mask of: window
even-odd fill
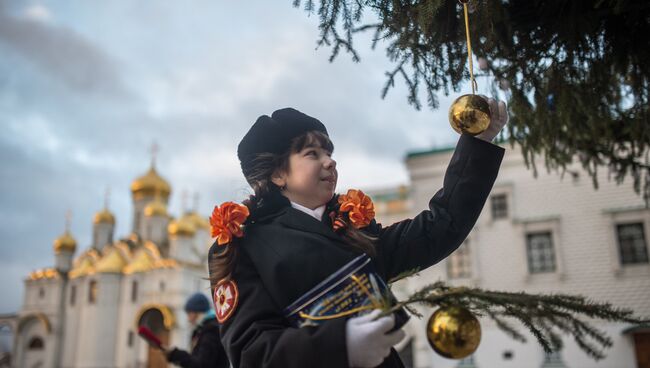
[[[34,337],[29,341],[28,346],[28,350],[40,350],[44,349],[44,343],[42,338],[38,337]]]
[[[127,340],[127,345],[128,347],[132,347],[133,345],[133,341],[134,335],[133,331],[128,331]]]
[[[42,286],[41,288],[40,286],[38,294],[39,298],[44,298],[45,294],[45,290]]]
[[[133,281],[132,283],[131,292],[131,300],[132,302],[136,302],[137,301],[138,289],[138,285],[137,281]]]
[[[91,280],[89,284],[88,300],[89,304],[93,304],[96,302],[97,298],[98,288],[97,283],[95,280]]]
[[[462,245],[447,258],[447,275],[449,279],[464,278],[471,277],[471,263],[469,245],[467,240]]]
[[[644,227],[642,222],[637,223],[617,224],[617,230],[618,246],[620,262],[624,265],[629,264],[648,263],[648,256],[647,245],[644,232]]]
[[[537,233],[530,233],[526,234],[528,269],[531,274],[536,273],[553,272],[556,270],[555,253],[554,251],[551,232],[539,232]]]
[[[165,290],[165,285],[164,281],[160,281],[159,286],[161,292],[164,292]]]
[[[75,305],[76,297],[76,285],[72,285],[70,289],[70,300],[69,302],[71,306],[73,306]]]
[[[141,211],[137,211],[134,217],[134,231],[136,234],[140,234],[140,227],[141,217],[143,216],[143,212]]]
[[[507,218],[508,216],[507,196],[504,192],[503,194],[496,194],[491,196],[491,209],[492,219],[497,220],[495,219]]]

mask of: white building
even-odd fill
[[[635,194],[629,181],[619,186],[608,180],[606,167],[599,170],[599,189],[595,191],[590,177],[576,163],[564,176],[541,169],[537,178],[526,167],[520,151],[507,145],[505,157],[490,197],[467,241],[451,256],[398,287],[398,293],[412,292],[436,280],[444,280],[453,285],[470,285],[492,290],[544,293],[555,292],[585,295],[596,300],[611,302],[618,306],[632,309],[640,316],[650,316],[650,271],[648,239],[650,232],[650,213],[641,197]],[[422,368],[473,367],[526,368],[557,367],[580,368],[592,367],[623,368],[648,367],[650,363],[650,329],[629,329],[627,324],[597,322],[597,326],[608,333],[615,344],[606,351],[607,359],[595,361],[580,350],[570,337],[564,339],[565,346],[559,355],[547,356],[533,337],[525,344],[512,340],[487,320],[482,320],[482,342],[473,356],[461,361],[445,359],[433,352],[426,339],[425,327],[432,310],[427,310],[423,319],[412,318],[406,328],[412,340],[400,353],[413,360],[413,367]],[[427,208],[430,197],[442,186],[444,174],[453,152],[452,148],[408,154],[406,161],[412,187],[370,193],[375,201],[379,221],[387,224],[414,215]]]
[[[194,212],[189,212],[174,220],[167,212],[167,205],[171,190],[170,185],[158,175],[152,163],[150,170],[132,183],[133,213],[132,234],[115,242],[113,236],[116,218],[105,208],[96,214],[93,221],[93,237],[91,246],[78,252],[76,241],[68,230],[54,241],[55,267],[32,272],[25,281],[25,302],[18,314],[12,361],[14,367],[102,367],[167,367],[165,357],[158,351],[149,347],[137,334],[137,327],[144,324],[160,337],[164,344],[188,349],[191,330],[187,323],[183,310],[186,299],[198,290],[209,296],[206,255],[211,243],[208,221]]]

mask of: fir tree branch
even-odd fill
[[[501,330],[518,341],[526,341],[525,337],[504,319],[514,319],[523,325],[536,339],[546,352],[558,351],[563,345],[560,332],[572,336],[579,347],[596,360],[604,358],[603,348],[611,347],[613,341],[603,332],[581,318],[596,319],[613,322],[625,322],[635,324],[649,323],[650,319],[645,319],[635,316],[632,310],[615,307],[609,303],[597,302],[580,295],[554,294],[529,294],[522,292],[499,292],[470,287],[449,287],[441,281],[425,286],[406,299],[395,303],[391,307],[387,303],[382,314],[386,315],[416,303],[430,307],[462,307],[479,316],[486,316],[492,319]]]

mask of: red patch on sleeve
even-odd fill
[[[215,286],[214,291],[213,300],[215,308],[215,313],[219,323],[223,323],[228,320],[234,311],[238,303],[238,289],[236,283],[232,280],[222,280]]]

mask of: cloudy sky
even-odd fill
[[[339,189],[351,187],[371,189],[409,183],[403,163],[406,152],[454,144],[458,136],[447,126],[446,109],[453,97],[440,96],[441,111],[416,111],[406,103],[406,91],[399,83],[383,101],[379,96],[389,64],[382,49],[370,50],[367,36],[356,40],[362,63],[353,63],[345,53],[329,64],[330,48],[315,48],[318,37],[317,18],[291,6],[292,1],[249,0],[244,2],[203,0],[177,1],[12,1],[0,0],[0,193],[0,313],[16,312],[22,303],[23,279],[33,269],[53,266],[52,241],[63,232],[67,209],[73,212],[71,229],[81,249],[89,246],[93,214],[102,208],[107,186],[111,191],[109,208],[117,215],[117,237],[130,232],[131,214],[130,182],[149,168],[152,141],[160,147],[157,162],[159,171],[173,187],[170,210],[174,215],[180,213],[182,191],[200,192],[199,210],[207,216],[214,204],[227,200],[241,200],[248,191],[236,158],[236,144],[258,116],[289,105],[320,119],[327,125],[335,144],[340,176]]]

